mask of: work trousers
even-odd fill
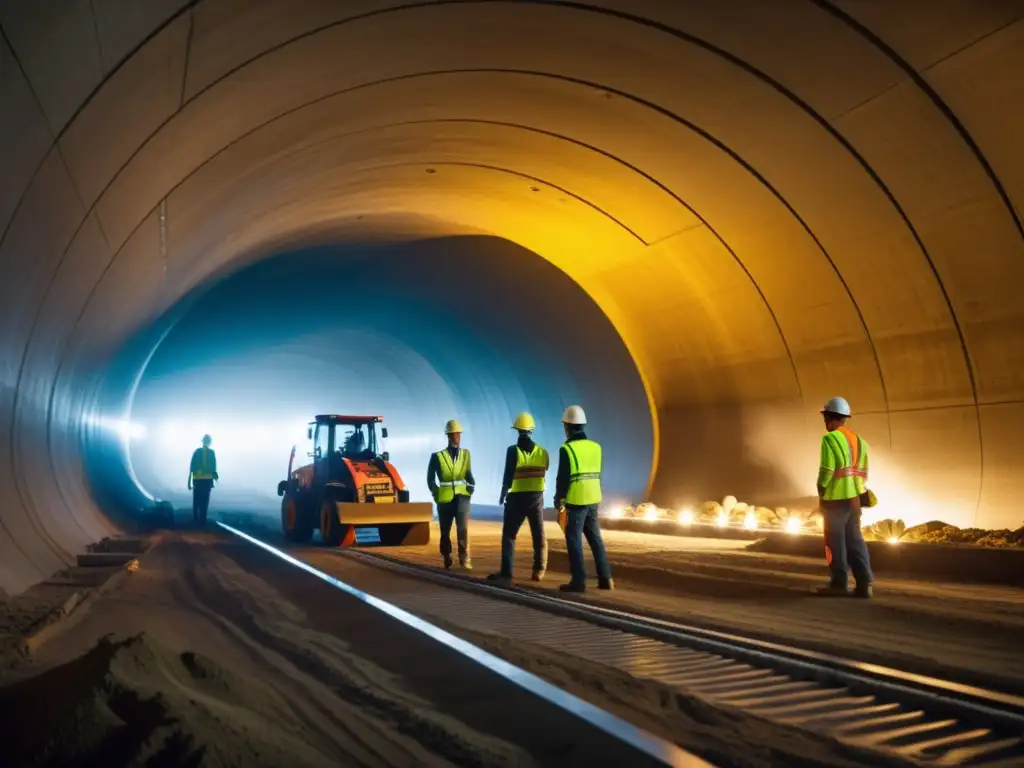
[[[193,522],[198,525],[206,525],[210,498],[213,485],[213,479],[193,479]]]
[[[571,573],[571,581],[574,585],[585,586],[587,576],[582,547],[582,541],[585,536],[592,552],[599,580],[611,580],[611,571],[598,520],[598,504],[581,506],[566,504],[567,522],[565,534]]]
[[[870,564],[870,556],[861,529],[861,511],[858,499],[823,502],[824,529],[826,560],[831,571],[831,584],[837,587],[846,588],[848,584],[848,570],[852,570],[856,583],[863,587],[871,584],[873,580]]]
[[[543,520],[543,492],[514,492],[507,495],[503,515],[501,559],[501,574],[509,577],[513,574],[515,543],[518,533],[524,521],[528,521],[533,545],[533,572],[542,572],[546,570],[547,562],[547,548]]]
[[[465,565],[470,558],[468,525],[470,513],[470,497],[466,495],[456,495],[452,501],[437,504],[438,516],[440,531],[440,552],[444,558],[446,563],[451,559],[452,548],[450,535],[453,521],[456,525],[458,554],[460,564]]]

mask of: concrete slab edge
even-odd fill
[[[147,542],[137,557],[126,563],[102,583],[94,587],[76,591],[59,607],[46,616],[22,637],[17,646],[19,654],[29,658],[46,642],[60,633],[65,627],[67,619],[84,612],[99,598],[115,589],[140,567],[140,560],[157,544],[163,539],[163,534],[155,534],[147,538]]]

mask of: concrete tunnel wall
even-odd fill
[[[811,491],[820,401],[840,392],[853,402],[859,428],[876,449],[874,470],[896,514],[915,503],[954,523],[996,526],[1020,524],[1015,482],[1023,461],[1015,439],[1024,423],[1024,348],[1018,287],[1023,269],[1024,6],[1020,0],[871,2],[848,0],[661,2],[654,0],[409,2],[302,0],[41,0],[0,4],[0,314],[4,390],[0,404],[0,587],[16,591],[60,566],[78,546],[111,530],[82,479],[80,434],[105,362],[129,336],[210,276],[240,267],[239,259],[285,241],[402,231],[494,234],[532,250],[564,271],[595,299],[622,336],[645,381],[657,425],[653,499],[666,504],[729,492],[758,501]]]

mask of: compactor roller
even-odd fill
[[[308,543],[318,528],[326,546],[351,546],[359,544],[376,544],[389,546],[429,544],[433,507],[429,502],[410,502],[408,490],[398,472],[390,462],[388,452],[378,450],[378,425],[384,420],[378,416],[317,415],[308,428],[310,464],[294,468],[296,448],[292,447],[287,478],[278,484],[278,493],[282,498],[281,514],[283,531],[289,542]],[[382,440],[387,437],[387,429],[382,427],[379,434]]]

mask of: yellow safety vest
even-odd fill
[[[829,501],[854,499],[864,493],[868,470],[868,443],[846,427],[841,427],[827,434],[822,437],[818,484],[826,489],[822,500]]]
[[[446,503],[452,501],[456,495],[469,495],[466,479],[470,466],[470,452],[465,449],[460,449],[454,462],[446,449],[436,452],[439,461],[438,472],[440,480],[436,499],[437,503]]]
[[[543,447],[535,445],[531,452],[527,453],[517,446],[517,462],[509,492],[513,493],[524,492],[543,492],[545,488],[545,480],[547,471],[549,467],[549,455]]]
[[[566,504],[581,506],[597,504],[602,500],[601,483],[602,451],[600,443],[587,439],[564,442],[564,446],[568,454],[570,465],[570,478],[565,500]]]
[[[205,447],[202,447],[195,450],[191,463],[191,471],[193,480],[200,480],[213,479],[214,472],[216,471],[216,460],[213,450]]]

